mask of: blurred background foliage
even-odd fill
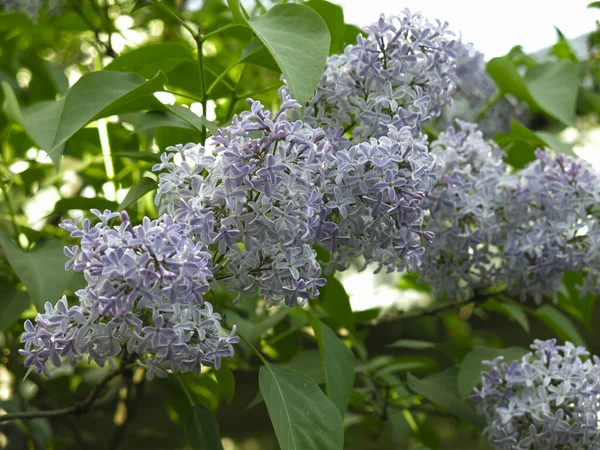
[[[208,99],[203,98],[194,39],[168,11],[145,0],[69,0],[55,13],[42,12],[32,19],[22,12],[0,12],[0,158],[0,246],[0,408],[6,412],[63,407],[85,397],[107,370],[84,365],[55,369],[50,380],[26,373],[17,351],[24,318],[32,318],[46,301],[55,301],[64,292],[72,295],[85,281],[77,274],[64,272],[63,245],[73,244],[58,224],[62,219],[89,214],[89,209],[126,209],[134,221],[157,214],[153,202],[155,175],[149,170],[168,145],[199,141],[246,108],[249,96],[272,108],[278,104],[277,88],[282,85],[279,65],[250,28],[232,25],[230,5],[238,2],[165,0],[162,4],[191,24],[200,24],[205,37],[203,52]],[[574,290],[579,274],[569,273],[554,307],[494,296],[452,309],[429,295],[429,288],[412,275],[365,278],[355,272],[331,279],[314,306],[321,320],[335,330],[356,355],[355,381],[345,422],[347,449],[412,448],[485,449],[480,437],[481,419],[466,402],[466,393],[477,383],[482,360],[494,355],[495,348],[511,347],[518,356],[533,338],[556,337],[587,345],[592,353],[599,353],[595,298],[580,299]],[[495,104],[509,102],[509,116],[486,130],[508,154],[507,162],[517,169],[533,159],[533,151],[540,146],[569,154],[593,135],[600,111],[600,31],[586,36],[583,55],[577,54],[559,31],[557,43],[541,54],[527,55],[518,47],[486,64],[492,91],[477,110],[467,104],[474,117],[493,116]],[[141,368],[114,385],[89,414],[0,424],[0,448],[73,449],[96,448],[187,449],[185,427],[191,406],[179,382],[173,377],[145,384]],[[257,385],[259,362],[244,343],[220,371],[207,370],[200,376],[180,376],[193,400],[216,414],[225,449],[275,449],[279,447]],[[323,386],[326,373],[314,334],[301,310],[267,310],[259,297],[233,305],[227,291],[216,289],[214,301],[229,323],[236,323],[243,335],[279,365],[300,370]],[[322,0],[301,2],[321,15],[331,35],[330,54],[338,53],[361,32],[355,25],[345,23],[342,8]],[[263,14],[273,5],[270,1],[243,2],[250,17]],[[434,137],[447,123],[431,123],[427,132]],[[356,293],[360,283],[365,286],[361,300]],[[375,11],[361,26],[377,19]],[[419,312],[434,307],[432,315]]]

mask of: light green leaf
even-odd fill
[[[563,341],[569,341],[578,346],[586,346],[585,342],[579,331],[575,326],[569,317],[557,309],[549,305],[543,305],[535,311],[535,315],[539,318],[550,328],[554,331],[559,339]]]
[[[152,44],[143,46],[123,54],[106,66],[104,70],[108,71],[129,72],[136,73],[147,79],[152,78],[159,70],[167,74],[174,69],[184,61],[195,61],[195,58],[190,48],[186,45],[182,43],[167,42],[167,43]]]
[[[356,332],[355,318],[351,307],[349,297],[340,281],[333,276],[328,276],[326,285],[321,289],[320,294],[321,306],[330,317],[352,333]]]
[[[211,411],[202,405],[196,404],[191,409],[186,422],[185,433],[187,441],[192,450],[223,450],[217,421]]]
[[[312,9],[302,5],[289,3],[275,5],[266,13],[248,20],[249,25],[269,50],[277,62],[282,71],[295,99],[302,104],[308,101],[313,94],[321,78],[325,65],[330,45],[330,36],[326,25],[321,17]]]
[[[194,113],[188,108],[186,108],[180,105],[163,105],[163,107],[176,116],[197,130],[201,131],[203,125],[212,135],[216,135],[218,132],[218,127],[203,116],[199,116]]]
[[[488,360],[492,360],[499,356],[504,356],[504,361],[508,363],[519,359],[529,351],[518,347],[503,348],[505,349],[480,347],[473,350],[465,357],[460,365],[457,381],[460,399],[464,400],[471,394],[473,390],[481,381],[481,372],[487,370],[487,366],[483,365],[481,361]]]
[[[232,13],[232,23],[237,24],[243,25],[247,25],[247,15],[243,9],[241,5],[239,0],[227,0],[227,3]]]
[[[149,111],[151,112],[144,113],[140,121],[137,123],[133,132],[135,133],[147,130],[152,130],[159,127],[176,127],[196,130],[196,127],[170,112],[154,111]]]
[[[525,81],[519,73],[516,66],[514,64],[507,56],[492,58],[487,64],[486,68],[491,77],[493,78],[501,92],[515,95],[518,98],[531,104],[535,104]]]
[[[244,63],[248,63],[269,69],[280,74],[281,70],[269,51],[259,39],[257,39],[250,42],[243,50],[238,64]]]
[[[458,368],[450,368],[445,371],[430,376],[423,379],[419,379],[410,374],[407,378],[408,387],[414,392],[420,395],[454,415],[469,423],[476,428],[482,429],[485,423],[483,417],[477,414],[471,405],[467,404],[460,399],[458,392],[457,378],[458,374]]]
[[[285,364],[283,366],[290,369],[296,370],[308,376],[318,384],[326,384],[326,377],[323,362],[320,351],[321,350],[305,350],[300,352],[295,355]]]
[[[577,98],[579,81],[577,65],[571,61],[565,60],[557,62],[534,65],[528,72],[525,78],[530,94],[538,105],[546,112],[566,125],[574,125],[575,121],[575,109]]]
[[[343,417],[345,415],[354,382],[354,370],[355,360],[351,351],[335,333],[333,330],[328,327],[307,311],[303,310],[314,332],[320,351],[325,371],[326,391],[328,396],[338,408]]]
[[[0,330],[4,330],[13,324],[18,319],[22,312],[30,306],[31,301],[25,293],[14,289],[6,288],[0,288]]]
[[[147,177],[143,177],[142,180],[130,188],[124,200],[119,205],[117,209],[121,211],[128,207],[140,198],[145,194],[157,188],[157,183],[154,179]]]
[[[65,271],[64,266],[67,260],[63,251],[64,245],[57,241],[51,240],[41,244],[34,251],[25,251],[21,249],[4,233],[0,231],[0,244],[11,266],[26,287],[29,295],[38,311],[43,311],[45,302],[56,303],[63,295],[73,277],[74,271]]]
[[[14,91],[8,82],[3,81],[0,83],[4,97],[4,101],[3,103],[2,110],[7,117],[11,120],[23,126],[24,122],[18,102],[17,98]]]
[[[266,403],[269,414],[277,437],[282,450],[296,450],[317,449],[338,450],[343,448],[344,438],[343,420],[336,405],[326,396],[316,383],[307,376],[299,372],[289,369],[268,364],[260,368],[259,379],[259,386]]]
[[[116,210],[118,205],[116,202],[108,200],[104,198],[70,197],[72,198],[62,198],[56,202],[53,213],[63,213],[67,211],[75,209],[80,210],[89,210],[93,208],[100,210],[110,209],[112,211]]]

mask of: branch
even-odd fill
[[[380,324],[380,323],[401,322],[418,318],[435,315],[444,312],[462,307],[472,303],[475,306],[482,304],[491,298],[491,296],[479,295],[474,296],[474,297],[464,300],[445,303],[433,306],[433,307],[421,310],[406,313],[383,320],[373,324],[369,324],[368,327],[374,327]]]
[[[101,396],[104,390],[110,382],[113,379],[122,373],[125,367],[121,367],[110,372],[97,384],[87,398],[81,402],[77,403],[70,407],[52,410],[19,412],[6,414],[0,416],[0,423],[20,419],[49,418],[73,415],[78,415],[87,413],[92,408],[94,404]]]

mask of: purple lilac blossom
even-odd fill
[[[346,270],[355,258],[364,257],[365,265],[376,264],[378,271],[385,267],[388,271],[417,270],[423,250],[422,239],[431,242],[434,236],[431,232],[423,230],[424,209],[423,204],[426,193],[433,187],[435,180],[435,164],[433,156],[428,152],[426,140],[422,137],[414,137],[409,126],[398,129],[390,125],[387,135],[369,140],[345,149],[339,149],[327,166],[323,188],[325,204],[318,233],[318,241],[331,255],[330,266],[340,270]]]
[[[459,130],[451,128],[430,145],[438,163],[437,182],[425,206],[429,211],[426,227],[437,236],[423,256],[422,279],[430,284],[435,295],[461,299],[472,297],[476,291],[503,288],[523,299],[532,298],[539,302],[543,296],[555,297],[561,288],[563,276],[568,271],[584,271],[584,285],[579,287],[581,295],[600,292],[600,258],[598,248],[600,229],[594,208],[600,201],[600,174],[587,163],[578,158],[542,150],[535,151],[536,159],[520,171],[510,174],[502,161],[502,153],[492,141],[485,141],[475,125],[459,122]]]
[[[510,131],[510,126],[513,119],[526,124],[529,118],[525,104],[510,96],[504,96],[493,105],[482,117],[477,117],[491,98],[497,94],[496,84],[486,71],[486,63],[483,54],[475,49],[473,45],[459,40],[454,47],[456,54],[455,62],[456,68],[456,91],[452,96],[452,103],[442,108],[440,117],[436,122],[437,128],[444,129],[455,124],[456,119],[470,122],[476,121],[479,129],[486,137],[491,137],[498,133]]]
[[[58,367],[64,357],[74,364],[86,357],[88,363],[92,361],[103,367],[106,362],[113,366],[113,358],[124,352],[137,356],[140,366],[147,368],[147,377],[166,376],[166,370],[177,372],[195,371],[198,375],[202,365],[220,367],[220,358],[233,355],[233,344],[239,342],[234,330],[227,336],[221,336],[220,314],[214,312],[210,303],[204,301],[203,295],[209,290],[209,283],[213,278],[211,257],[200,242],[194,242],[182,232],[183,228],[167,215],[158,220],[144,219],[141,225],[133,226],[125,212],[116,213],[91,210],[101,221],[93,226],[87,218],[81,224],[67,220],[60,226],[80,241],[80,245],[64,249],[69,259],[65,268],[84,273],[87,287],[76,292],[79,303],[69,309],[65,296],[56,305],[46,302],[45,312],[37,316],[34,324],[27,320],[21,341],[26,344],[20,353],[25,356],[25,365],[48,375],[47,361]],[[120,216],[121,224],[110,227],[107,222]]]
[[[487,423],[485,433],[494,448],[505,450],[572,450],[592,450],[600,447],[599,417],[600,411],[600,360],[596,355],[589,359],[587,350],[567,342],[563,346],[557,345],[555,339],[545,341],[535,340],[531,347],[533,351],[523,356],[520,361],[504,362],[501,356],[491,361],[483,361],[490,369],[482,373],[482,389],[476,388],[470,398],[476,403],[478,411],[485,416]]]
[[[499,275],[500,251],[496,246],[501,229],[502,217],[499,213],[500,209],[509,199],[503,185],[507,178],[505,165],[502,160],[503,152],[491,141],[486,141],[476,125],[458,121],[457,129],[451,127],[432,143],[431,152],[438,164],[436,185],[428,197],[425,206],[429,211],[427,229],[434,233],[436,238],[424,253],[421,271],[422,279],[431,285],[433,295],[455,299],[465,299],[473,296],[475,291],[485,288],[496,282]]]
[[[325,284],[313,245],[320,221],[320,213],[324,207],[323,193],[319,188],[323,178],[326,161],[332,157],[332,147],[322,130],[312,128],[299,120],[293,121],[288,116],[287,110],[293,111],[301,106],[282,90],[283,104],[274,115],[258,101],[248,100],[251,109],[233,118],[232,124],[221,129],[213,139],[215,156],[209,155],[204,147],[192,144],[170,147],[153,169],[160,172],[156,200],[161,212],[172,215],[193,240],[203,242],[213,253],[214,275],[240,296],[260,292],[270,305],[283,301],[288,305],[302,304],[318,295],[318,288]],[[173,158],[177,152],[183,163],[176,164]]]
[[[333,55],[328,59],[323,76],[315,94],[305,108],[304,119],[308,124],[325,129],[336,146],[345,144],[348,140],[342,135],[351,130],[352,144],[357,144],[373,137],[378,138],[386,135],[391,124],[398,130],[408,125],[417,136],[420,132],[420,125],[439,115],[441,108],[451,102],[451,96],[455,89],[453,35],[447,28],[449,24],[438,21],[430,22],[420,14],[412,14],[405,9],[401,14],[387,18],[382,14],[379,21],[364,29],[368,36],[358,35],[356,45],[347,45],[343,54]]]

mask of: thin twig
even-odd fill
[[[11,413],[0,416],[0,423],[20,419],[48,418],[72,415],[78,415],[87,413],[94,405],[95,402],[101,397],[104,390],[110,382],[113,379],[121,374],[124,368],[120,368],[108,373],[94,388],[87,398],[81,402],[75,403],[73,406],[59,409],[38,411],[29,411]]]

